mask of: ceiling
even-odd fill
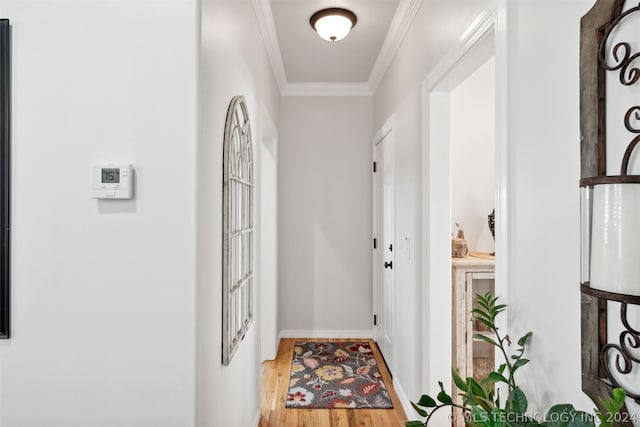
[[[373,95],[417,14],[421,12],[420,45],[415,47],[424,53],[412,62],[433,66],[460,37],[465,28],[484,10],[491,4],[492,0],[251,0],[269,59],[279,88],[282,95],[322,96]],[[314,32],[309,23],[310,16],[317,11],[329,7],[342,7],[353,11],[358,17],[357,24],[346,38],[334,43],[323,40]]]
[[[325,82],[335,82],[362,83],[368,80],[394,15],[399,5],[399,0],[341,0],[337,1],[319,0],[271,0],[272,13],[286,74],[287,81],[292,83]],[[310,26],[309,19],[314,12],[327,7],[341,7],[353,11],[359,20],[347,38],[337,42],[329,42],[320,38]]]
[[[283,95],[371,95],[379,83],[409,27],[423,0],[251,0],[279,88]],[[317,11],[329,7],[341,7],[353,11],[359,20],[347,38],[334,43],[321,39],[309,25],[310,16]]]

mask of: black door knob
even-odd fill
[[[393,268],[392,265],[392,261],[388,261],[390,262],[385,262],[384,264],[384,268],[392,269]]]

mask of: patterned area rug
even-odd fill
[[[285,408],[394,408],[379,370],[370,344],[365,342],[295,342],[288,394]]]

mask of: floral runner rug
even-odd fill
[[[366,342],[295,342],[289,387],[285,408],[394,408],[379,370],[370,344]]]

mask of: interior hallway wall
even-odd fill
[[[282,330],[347,331],[372,331],[371,242],[372,116],[372,97],[282,97],[281,102],[280,128],[278,153],[279,175],[279,274],[280,280],[279,297],[280,315],[279,322]]]
[[[0,425],[4,427],[158,427],[193,426],[195,419],[195,232],[196,78],[196,0],[53,0],[47,1],[1,0],[2,17],[11,19],[12,31],[12,339],[0,341]],[[92,200],[92,163],[132,163],[135,171],[134,200]]]
[[[265,128],[261,120],[267,116],[271,122],[278,124],[279,94],[258,28],[254,11],[249,0],[201,0],[200,91],[200,134],[197,154],[198,176],[197,228],[198,232],[197,255],[197,304],[198,308],[197,355],[197,426],[247,427],[254,424],[259,408],[260,350],[260,332],[262,328],[259,317],[250,328],[229,366],[221,365],[222,275],[222,161],[224,128],[228,106],[233,96],[244,94],[252,127],[254,167],[260,164],[261,142]],[[260,247],[261,230],[256,229],[256,247]],[[255,208],[259,208],[260,194],[254,196]],[[261,224],[261,218],[255,217],[255,224]],[[254,169],[257,177],[261,171]]]
[[[398,382],[409,399],[417,399],[423,392],[438,390],[437,381],[449,379],[450,373],[446,368],[438,378],[427,378],[427,373],[423,371],[423,345],[430,340],[427,331],[421,330],[423,312],[423,295],[429,285],[422,282],[423,269],[428,269],[429,265],[423,265],[423,255],[426,250],[422,245],[423,187],[429,183],[423,183],[422,158],[422,97],[421,83],[451,47],[448,43],[443,43],[443,37],[453,35],[453,39],[458,39],[479,14],[490,4],[491,0],[465,1],[451,1],[425,0],[379,86],[374,95],[374,130],[379,129],[392,114],[396,115],[394,132],[396,148],[395,154],[396,168],[396,239],[399,243],[408,238],[410,242],[410,258],[399,257],[396,264],[397,302],[398,312],[395,347],[401,350],[397,358],[398,372],[394,372],[394,381]],[[432,18],[446,13],[456,20]],[[432,390],[422,388],[425,383],[434,385]],[[439,22],[437,26],[424,23]],[[432,344],[438,347],[439,341]],[[444,284],[432,284],[439,287]]]
[[[594,0],[519,0],[512,4],[508,38],[510,42],[509,141],[510,159],[510,219],[511,227],[509,265],[511,337],[519,336],[530,329],[534,333],[529,358],[533,361],[519,373],[522,386],[530,397],[531,411],[546,411],[551,404],[569,402],[590,413],[595,405],[581,392],[580,259],[580,219],[579,182],[580,177],[579,76],[579,37],[580,19],[594,4]]]

